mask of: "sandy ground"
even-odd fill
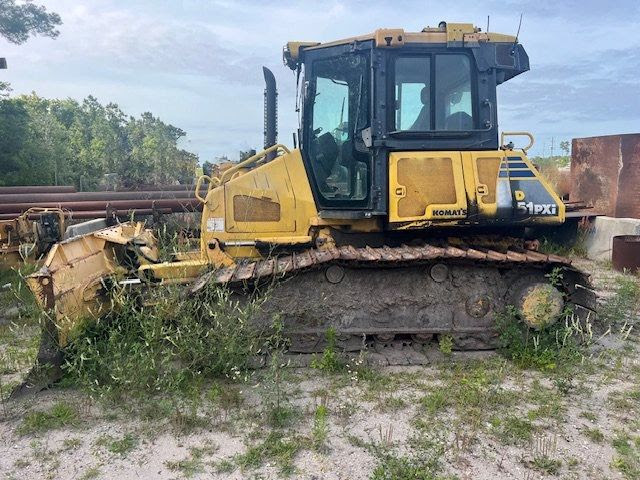
[[[614,331],[591,346],[582,364],[561,375],[557,372],[523,371],[498,355],[434,354],[432,365],[376,368],[366,374],[349,372],[329,373],[308,368],[288,368],[281,398],[289,417],[282,425],[271,425],[264,412],[273,395],[265,394],[262,372],[245,383],[221,384],[222,390],[234,393],[212,399],[205,388],[202,399],[191,405],[172,398],[155,397],[113,402],[95,400],[75,389],[53,389],[21,402],[3,402],[0,408],[0,478],[122,479],[161,478],[255,479],[428,479],[432,478],[532,480],[546,478],[579,479],[640,479],[640,340]],[[604,299],[613,296],[612,284],[618,273],[582,260],[582,267],[595,272],[594,280]],[[52,412],[61,405],[67,408],[68,421],[42,427],[33,412]],[[398,461],[423,468],[393,470]],[[318,411],[326,407],[326,416],[319,420]]]

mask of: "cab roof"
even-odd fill
[[[406,32],[402,29],[386,28],[379,29],[367,34],[324,43],[316,42],[305,42],[295,41],[289,42],[284,46],[283,57],[284,63],[292,69],[296,69],[300,60],[300,54],[302,50],[310,50],[371,40],[375,42],[376,48],[397,48],[409,44],[424,43],[445,44],[450,47],[473,47],[483,43],[517,43],[517,37],[498,33],[484,32],[479,28],[470,23],[453,23],[441,22],[437,27],[427,27],[419,32]]]

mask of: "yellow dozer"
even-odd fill
[[[274,75],[265,68],[265,149],[214,178],[201,177],[196,192],[208,184],[203,203],[200,250],[182,254],[170,262],[158,262],[153,234],[138,224],[119,224],[55,244],[41,270],[27,280],[41,305],[50,313],[38,362],[55,370],[70,331],[83,319],[98,316],[110,308],[109,295],[112,286],[122,282],[146,289],[158,284],[185,283],[193,296],[206,284],[226,285],[240,296],[268,283],[273,290],[263,310],[265,323],[273,312],[279,312],[293,352],[319,352],[328,327],[335,328],[339,346],[347,350],[361,349],[364,342],[387,343],[399,338],[406,342],[425,343],[440,335],[449,335],[457,349],[484,349],[496,347],[495,315],[511,304],[530,328],[539,328],[544,319],[559,315],[569,307],[578,318],[593,313],[596,299],[585,275],[571,266],[568,259],[535,251],[535,229],[564,223],[565,205],[525,155],[534,138],[520,131],[498,135],[496,86],[530,69],[527,53],[514,36],[483,32],[472,25],[441,22],[438,27],[410,33],[400,29],[380,29],[370,34],[327,43],[291,42],[284,47],[284,63],[296,73],[299,128],[292,149],[276,142],[276,96]],[[527,147],[516,149],[504,136],[527,136]]]

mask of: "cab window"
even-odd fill
[[[461,54],[438,54],[423,56],[399,56],[395,62],[395,130],[408,131],[464,131],[473,130],[474,126],[472,102],[471,64],[468,56]]]

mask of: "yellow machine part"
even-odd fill
[[[63,347],[67,344],[70,332],[85,318],[97,318],[111,306],[109,299],[105,299],[100,293],[104,286],[104,281],[111,276],[126,273],[126,269],[120,265],[116,253],[117,246],[124,246],[135,240],[142,255],[152,260],[157,257],[154,238],[149,230],[145,230],[143,223],[126,223],[73,238],[54,245],[48,254],[41,269],[27,278],[27,283],[42,309],[48,311],[56,325],[58,334],[58,346]]]
[[[297,244],[310,242],[309,229],[317,213],[308,179],[299,149],[286,152],[272,160],[246,173],[235,176],[209,192],[204,205],[201,229],[201,247],[205,257],[214,265],[220,265],[219,253],[214,246],[224,244],[226,253],[231,257],[256,257],[260,255],[255,248],[255,241],[277,244]]]

